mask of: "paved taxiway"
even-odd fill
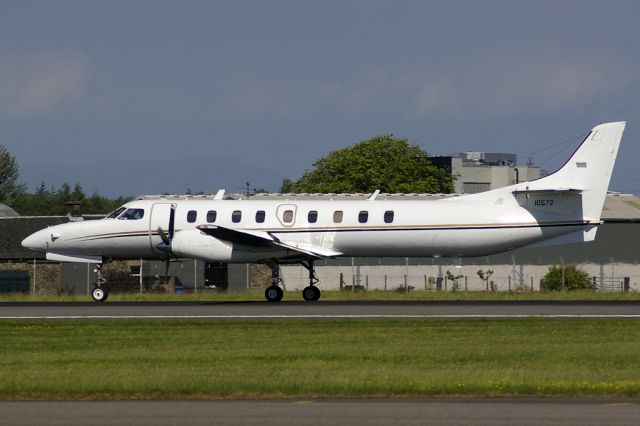
[[[640,301],[611,302],[607,301],[583,301],[579,302],[555,301],[505,301],[489,302],[467,301],[446,302],[438,301],[321,301],[316,303],[300,302],[282,302],[278,303],[256,302],[107,302],[100,304],[91,302],[43,303],[0,303],[0,319],[75,318],[97,319],[124,318],[208,318],[212,319],[225,318],[411,318],[431,317],[440,318],[504,318],[531,317],[573,317],[640,318]]]
[[[137,425],[208,425],[212,424],[278,426],[285,424],[308,425],[425,425],[553,425],[563,426],[608,425],[637,425],[640,417],[640,401],[632,399],[455,399],[399,400],[379,399],[359,400],[325,400],[196,401],[58,401],[0,402],[0,417],[4,425],[38,426],[45,424],[52,426]]]

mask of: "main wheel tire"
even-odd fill
[[[321,292],[319,288],[314,286],[313,285],[314,293],[314,297],[313,301],[317,301],[319,300],[321,296]]]
[[[91,294],[92,297],[95,302],[103,302],[107,299],[108,295],[108,294],[107,290],[99,287],[95,287],[97,288],[94,288]]]
[[[269,286],[265,291],[265,297],[268,302],[280,302],[283,297],[284,292],[283,291],[280,287],[276,286]]]
[[[320,291],[317,287],[313,286],[308,286],[303,289],[302,294],[304,300],[307,301],[317,301],[320,297]]]

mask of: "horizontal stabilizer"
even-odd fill
[[[517,189],[512,192],[514,194],[545,194],[545,193],[549,194],[553,193],[557,194],[564,193],[573,193],[578,194],[583,192],[583,189],[571,188],[542,188],[530,189],[524,188],[526,189]]]
[[[546,247],[561,245],[581,243],[592,241],[596,238],[597,226],[594,226],[589,229],[582,230],[563,235],[536,243],[523,247],[526,249],[547,248]]]

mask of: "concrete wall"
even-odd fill
[[[493,282],[492,289],[499,291],[517,290],[522,291],[540,291],[540,280],[548,271],[548,265],[504,265],[462,265],[461,269],[450,264],[438,265],[399,265],[395,266],[383,265],[378,266],[370,265],[352,266],[329,265],[318,267],[317,272],[321,289],[334,290],[339,289],[341,276],[345,285],[350,286],[354,283],[372,290],[399,290],[404,287],[405,282],[416,290],[437,290],[438,277],[442,278],[441,290],[453,290],[454,282],[445,279],[448,270],[453,276],[463,276],[457,280],[458,290],[480,291],[486,290],[487,282],[481,280],[477,273],[480,269],[484,271],[494,270],[489,282]],[[606,284],[613,283],[621,284],[624,277],[629,277],[631,291],[640,291],[640,266],[633,264],[622,264],[613,263],[605,265],[587,264],[578,264],[580,268],[599,280],[603,277]],[[300,290],[307,285],[307,270],[297,266],[283,266],[282,271],[285,286],[288,291]]]

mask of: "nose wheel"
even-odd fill
[[[108,295],[108,294],[107,290],[99,287],[95,287],[92,292],[91,295],[94,301],[97,302],[103,302],[107,299]]]

